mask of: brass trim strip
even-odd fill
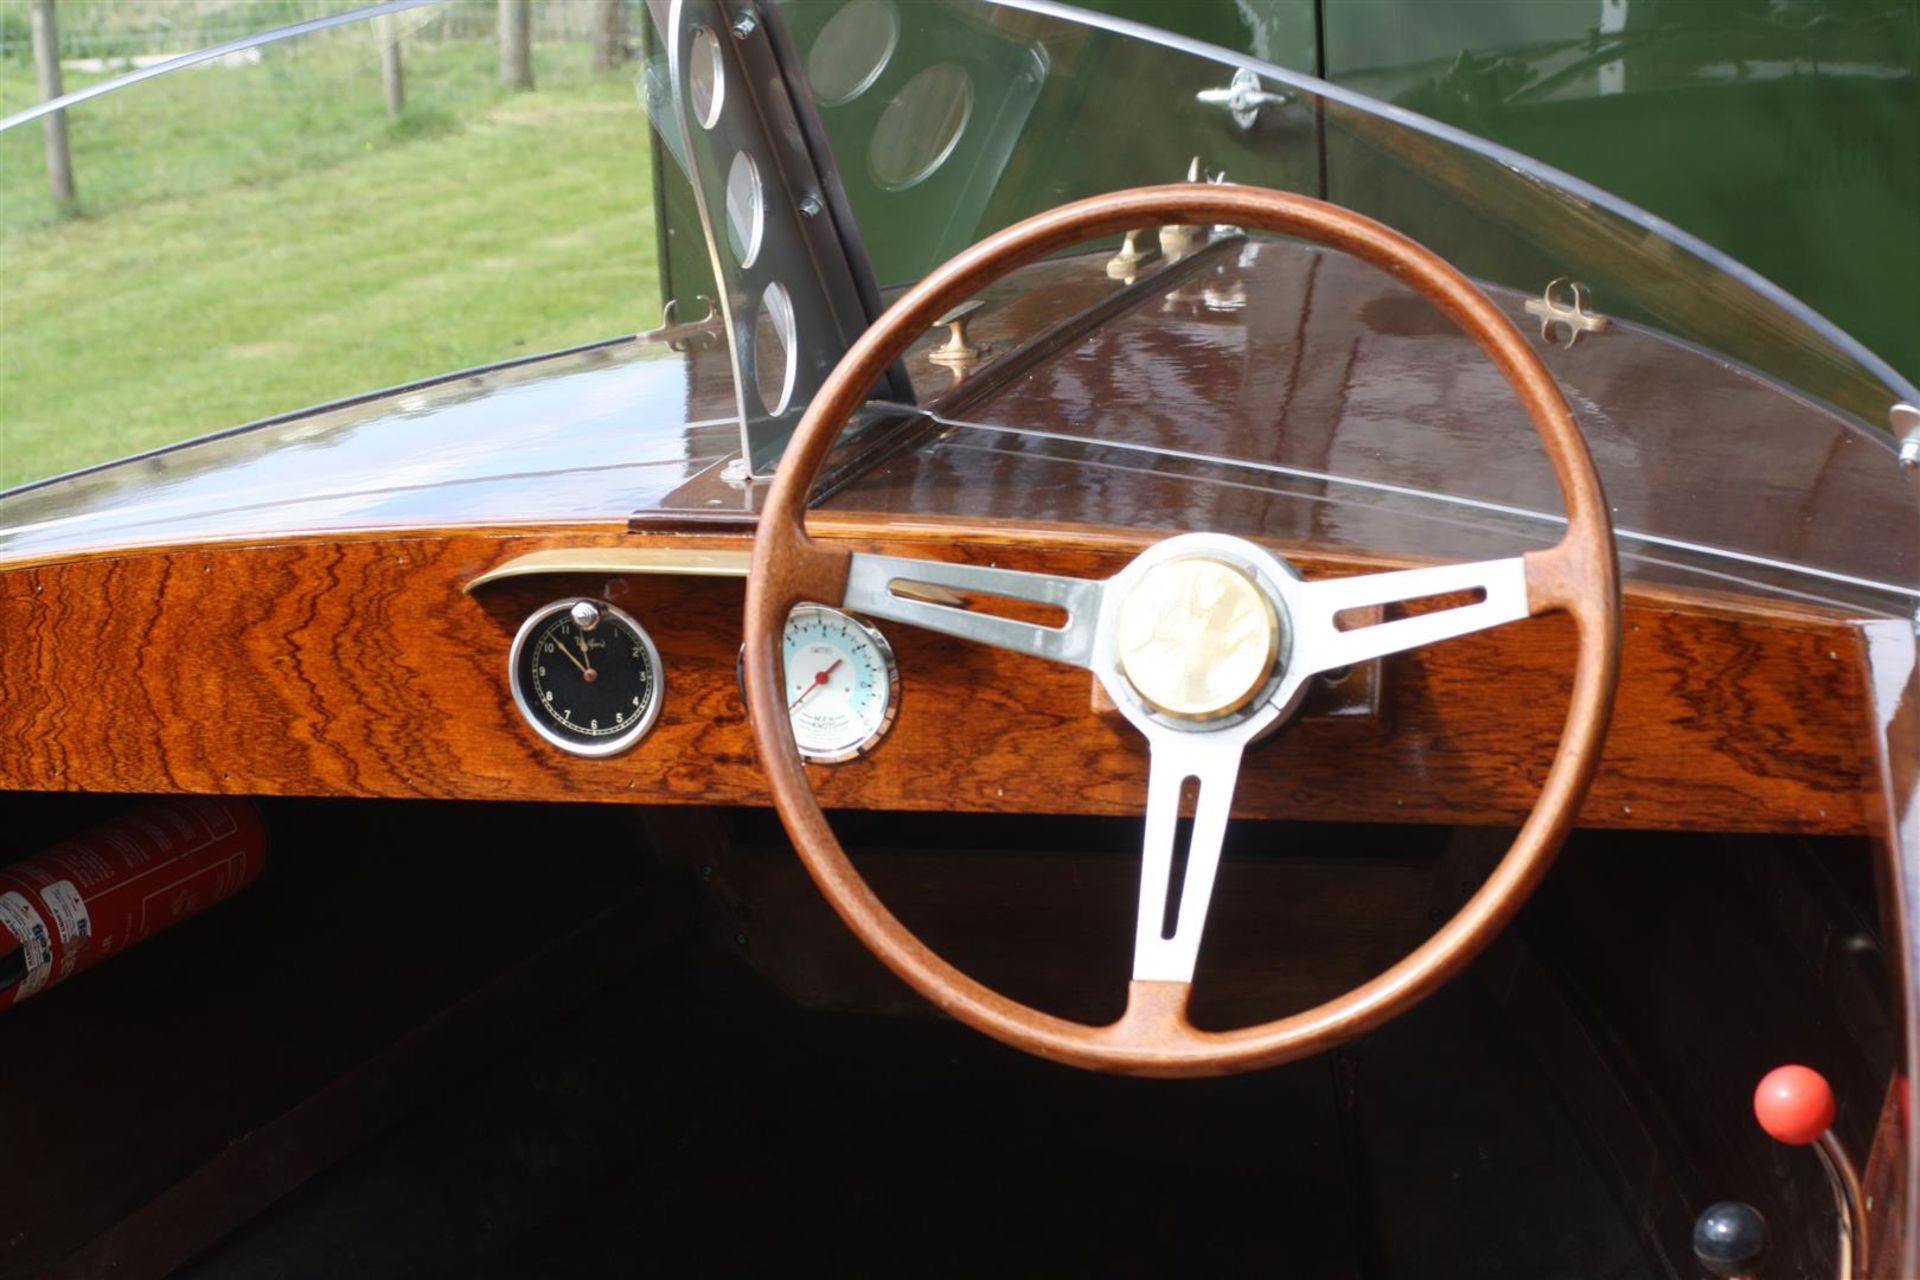
[[[531,552],[508,561],[474,578],[464,588],[469,594],[493,582],[514,578],[568,574],[654,575],[746,578],[750,561],[749,551],[667,547],[603,547],[599,548],[553,549]]]

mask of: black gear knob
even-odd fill
[[[1712,1204],[1696,1218],[1693,1236],[1693,1248],[1700,1265],[1713,1276],[1732,1279],[1756,1276],[1768,1246],[1769,1236],[1766,1220],[1756,1209],[1746,1203],[1729,1201]]]

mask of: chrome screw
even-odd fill
[[[1920,468],[1920,407],[1904,403],[1898,403],[1891,407],[1889,414],[1889,425],[1892,432],[1899,440],[1899,461],[1905,468]]]

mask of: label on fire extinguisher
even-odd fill
[[[259,873],[265,853],[265,831],[255,810],[245,801],[211,798],[182,798],[151,803],[21,860],[0,866],[0,959],[18,980],[0,988],[0,1011],[236,893]],[[7,934],[19,941],[17,960]]]
[[[60,980],[69,976],[85,955],[86,945],[91,936],[91,918],[83,897],[72,881],[63,879],[43,887],[40,895],[54,919],[61,945]]]
[[[25,972],[15,991],[15,1001],[24,1000],[38,991],[45,985],[51,965],[51,951],[46,923],[24,895],[10,891],[0,895],[0,922],[22,947]]]

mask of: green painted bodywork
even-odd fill
[[[1541,159],[1674,223],[1780,285],[1916,381],[1920,370],[1920,0],[1092,0],[1089,7],[1322,77]],[[1208,169],[1326,196],[1401,225],[1484,277],[1531,288],[1566,269],[1594,277],[1596,307],[1608,310],[1605,269],[1542,258],[1490,224],[1481,244],[1435,209],[1398,161],[1382,162],[1346,128],[1316,130],[1310,118],[1283,114],[1242,136],[1221,110],[1193,106],[1192,62],[1118,40],[1059,41],[1059,29],[1016,12],[919,0],[898,6],[908,24],[943,22],[941,58],[1004,60],[1023,30],[1053,30],[1041,97],[990,117],[1025,133],[1017,154],[995,145],[957,151],[951,173],[906,196],[873,195],[858,151],[872,124],[852,117],[865,107],[823,111],[880,284],[910,280],[976,238],[1029,214],[1096,191],[1178,178],[1203,139]],[[670,172],[662,190],[667,287],[683,297],[712,290],[689,194]],[[844,0],[784,0],[781,9],[801,52]],[[1616,313],[1635,317],[1633,293],[1656,287],[1642,275],[1613,281]],[[1024,68],[1010,64],[976,73],[996,104]],[[1720,325],[1720,349],[1791,376],[1726,336],[1742,319]],[[1884,426],[1883,401],[1871,394],[1854,410]],[[984,209],[958,193],[995,189]],[[897,86],[876,84],[875,109]],[[1827,394],[1816,376],[1797,381]]]
[[[1920,56],[1920,0],[1184,0],[1178,3],[1094,0],[1090,7],[1176,31],[1322,77],[1454,125],[1557,166],[1680,226],[1784,287],[1914,379],[1920,379]]]

